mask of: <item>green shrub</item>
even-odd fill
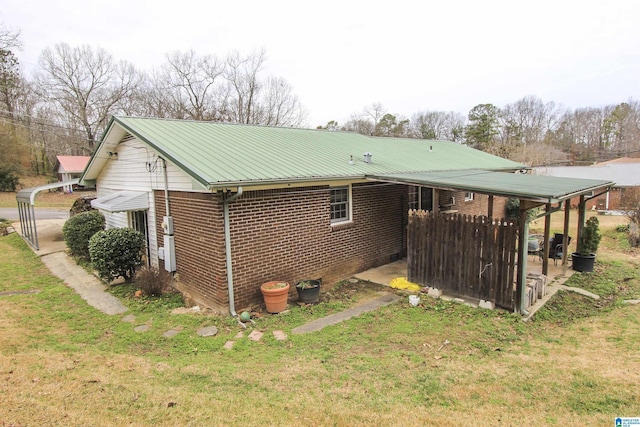
[[[99,277],[108,282],[110,282],[118,277],[123,277],[127,282],[131,281],[135,274],[137,268],[142,265],[143,252],[145,248],[145,239],[144,235],[137,231],[129,228],[114,228],[100,231],[91,237],[89,241],[89,251],[93,267],[97,270]]]
[[[597,217],[593,216],[587,220],[577,245],[577,252],[583,256],[588,256],[596,253],[601,239],[601,235],[599,231],[599,221]]]
[[[63,227],[63,233],[64,239],[72,254],[89,259],[90,256],[88,246],[90,238],[97,232],[104,230],[105,226],[105,217],[98,211],[89,211],[72,217],[66,221]]]
[[[135,282],[139,289],[143,291],[145,295],[159,296],[165,292],[169,288],[172,277],[170,273],[160,267],[160,269],[146,265],[136,272],[135,277]]]
[[[621,232],[628,233],[629,231],[629,224],[623,224],[615,226],[615,230],[616,232],[621,233]]]
[[[514,221],[518,221],[520,217],[520,199],[514,198],[508,198],[505,209],[506,218]],[[540,214],[541,210],[540,208],[535,208],[527,210],[527,219],[532,220]]]
[[[0,191],[7,192],[15,192],[16,188],[19,183],[19,179],[17,175],[12,171],[6,168],[0,168]]]

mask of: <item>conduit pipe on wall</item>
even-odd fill
[[[231,246],[230,226],[229,215],[229,204],[238,199],[243,193],[243,188],[238,186],[236,194],[224,199],[223,203],[224,221],[225,249],[226,256],[227,278],[228,286],[229,306],[230,314],[234,317],[238,317],[235,309],[234,293],[233,280],[232,261]]]

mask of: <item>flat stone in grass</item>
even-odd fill
[[[223,347],[228,350],[230,350],[232,349],[235,342],[233,341],[227,341],[224,345]]]
[[[287,335],[281,330],[277,330],[272,332],[276,340],[281,341],[283,341],[287,339]]]
[[[132,323],[135,321],[135,316],[131,314],[129,314],[121,319],[121,321],[125,322]]]
[[[214,336],[218,333],[218,329],[214,326],[210,326],[208,327],[204,327],[197,330],[197,334],[202,337],[207,337]]]
[[[262,338],[263,334],[263,333],[257,330],[253,330],[249,335],[248,338],[252,340],[257,342],[258,341]]]
[[[166,338],[170,338],[178,334],[179,332],[180,331],[173,329],[171,329],[167,331],[162,335]]]
[[[136,326],[134,329],[135,332],[145,332],[149,330],[149,326],[147,325],[138,325],[140,326]]]

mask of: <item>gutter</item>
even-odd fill
[[[236,194],[224,199],[223,203],[224,223],[225,249],[226,256],[227,278],[228,285],[229,307],[230,314],[234,317],[238,317],[235,310],[235,306],[233,282],[232,260],[231,247],[230,225],[229,216],[229,205],[243,195],[243,189],[240,185],[237,189]]]

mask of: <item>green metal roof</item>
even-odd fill
[[[549,203],[554,203],[591,192],[604,191],[615,184],[610,181],[567,178],[477,170],[467,170],[465,171],[450,171],[423,173],[371,175],[368,179],[390,182],[406,183],[444,189],[457,189],[472,192],[518,198]]]
[[[147,143],[165,157],[182,168],[195,179],[209,188],[336,179],[364,178],[368,175],[394,174],[479,168],[489,170],[513,170],[523,168],[521,164],[451,142],[413,139],[377,138],[351,133],[304,129],[271,127],[147,118],[114,117],[100,143],[113,147],[127,132]],[[95,179],[101,168],[99,162],[92,161],[82,177],[82,181]],[[372,162],[366,164],[362,155],[367,152],[372,153]],[[353,164],[348,163],[353,156]]]

